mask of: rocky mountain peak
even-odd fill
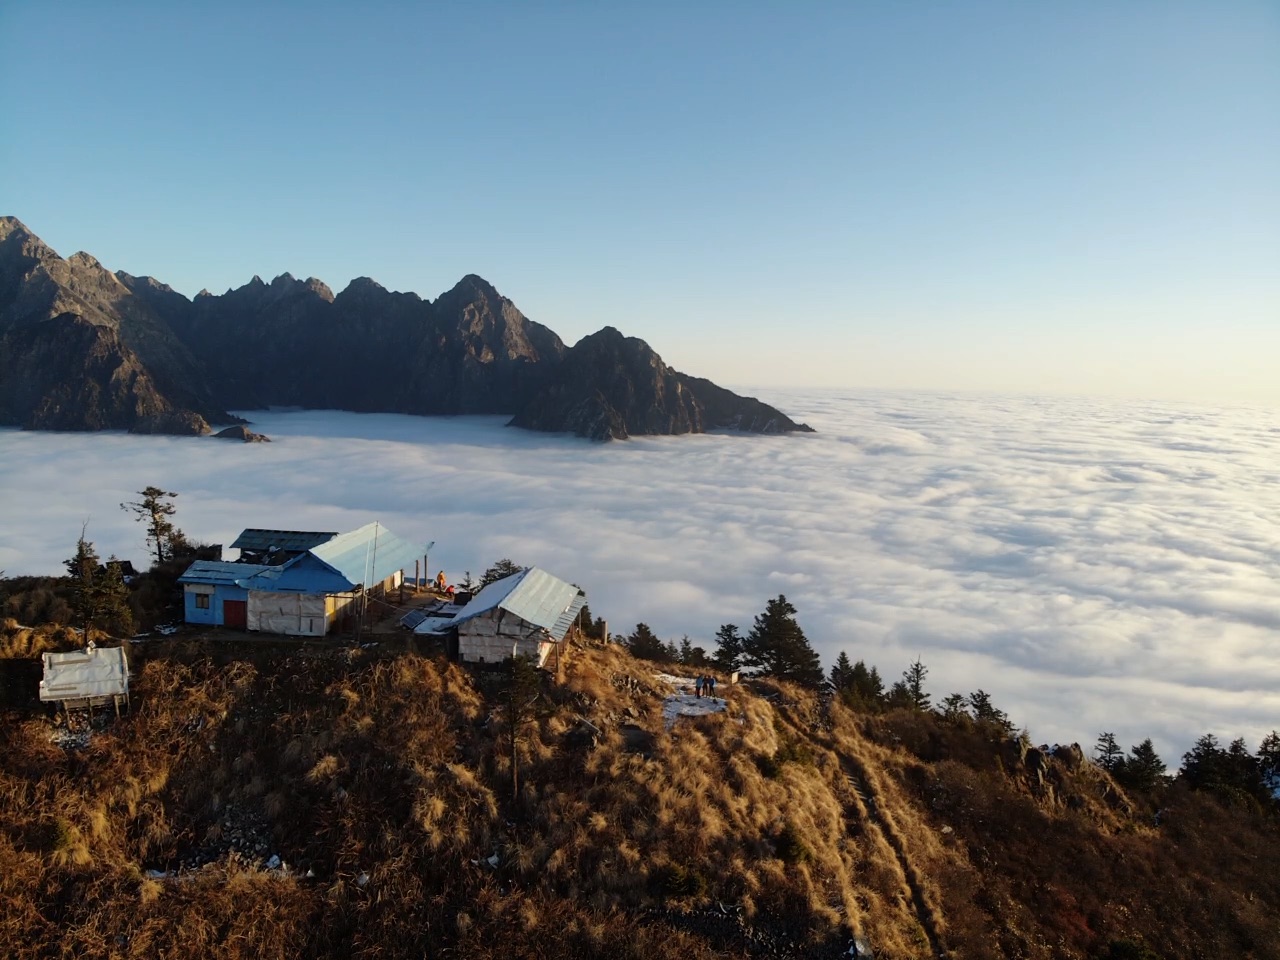
[[[94,269],[105,269],[100,262],[92,255],[84,251],[79,251],[67,258],[68,263],[74,266],[83,267]]]
[[[767,432],[803,429],[772,408],[671,370],[648,344],[607,325],[569,350],[552,330],[525,317],[511,300],[478,274],[468,274],[432,303],[413,293],[393,293],[369,277],[354,278],[338,296],[317,277],[302,281],[285,271],[266,284],[260,275],[219,297],[203,289],[193,302],[154,278],[110,272],[87,252],[62,260],[12,216],[0,218],[0,349],[9,337],[10,352],[0,369],[0,424],[23,424],[45,428],[192,431],[206,420],[229,421],[225,410],[277,405],[417,414],[515,413],[516,425],[606,439],[729,428]],[[56,332],[44,321],[65,314],[68,318]],[[93,357],[107,358],[121,374],[115,377]],[[352,376],[353,371],[377,371],[377,376]]]
[[[17,217],[5,215],[7,216],[0,216],[0,240],[8,239],[10,236],[19,235],[26,237],[31,237],[33,236],[23,223]]]
[[[314,277],[310,277],[304,282],[307,289],[324,300],[330,303],[334,302],[335,298],[333,293],[330,287],[322,281]]]

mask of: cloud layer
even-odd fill
[[[142,559],[142,531],[117,505],[150,482],[179,492],[179,526],[200,539],[229,543],[243,526],[345,529],[377,518],[404,536],[437,541],[431,560],[457,577],[503,556],[545,567],[586,587],[593,610],[622,633],[642,619],[663,636],[689,635],[707,647],[721,622],[748,627],[769,597],[785,592],[827,665],[841,648],[895,678],[917,654],[925,661],[934,697],[983,688],[1038,740],[1092,742],[1100,730],[1113,730],[1126,746],[1152,735],[1171,767],[1201,732],[1247,737],[1251,747],[1280,720],[1280,417],[1275,411],[1102,401],[815,393],[773,394],[767,399],[820,430],[812,436],[651,438],[606,446],[506,429],[501,417],[421,418],[322,412],[254,413],[255,428],[276,438],[271,445],[238,445],[210,439],[0,432],[0,570],[57,573],[86,519],[99,550]]]

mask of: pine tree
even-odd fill
[[[521,572],[525,569],[508,558],[501,558],[484,571],[479,582],[479,590],[489,584]]]
[[[518,802],[520,785],[519,770],[519,745],[524,727],[537,716],[536,705],[541,693],[542,676],[533,657],[525,655],[511,658],[509,671],[503,678],[501,693],[507,725],[506,737],[511,754],[512,768],[512,800]]]
[[[882,705],[885,696],[883,682],[875,666],[868,668],[861,659],[853,665],[852,684],[859,701],[865,709],[875,709]]]
[[[846,652],[841,650],[829,673],[828,681],[832,689],[838,694],[842,693],[853,684],[853,668]]]
[[[132,633],[133,619],[129,606],[129,591],[117,559],[113,555],[105,566],[101,564],[93,543],[87,540],[83,528],[75,555],[64,562],[73,583],[71,607],[76,620],[88,642],[90,629],[95,626],[113,633]]]
[[[1098,765],[1109,772],[1114,773],[1124,759],[1124,751],[1119,745],[1113,733],[1104,731],[1098,738],[1095,748],[1095,758]]]
[[[989,694],[979,689],[969,695],[968,700],[975,720],[979,723],[995,729],[1000,732],[1007,734],[1013,732],[1013,726],[1005,712],[995,707]]]
[[[739,634],[737,626],[733,624],[725,624],[720,627],[715,636],[717,648],[711,659],[712,664],[718,669],[728,674],[738,671],[742,665],[743,641]]]
[[[753,627],[743,642],[743,662],[745,666],[756,669],[760,674],[786,680],[812,688],[820,687],[824,679],[819,656],[812,648],[796,620],[796,610],[781,593],[776,599],[769,601],[765,611],[756,617]]]
[[[1130,756],[1121,760],[1116,767],[1116,777],[1125,788],[1146,792],[1152,791],[1162,780],[1166,772],[1166,766],[1154,749],[1151,739],[1148,738],[1131,748]]]
[[[638,658],[654,661],[661,662],[666,660],[666,651],[663,644],[646,624],[639,622],[630,636],[626,639],[626,643],[632,655]]]
[[[1262,740],[1258,754],[1258,758],[1263,776],[1274,789],[1280,789],[1280,783],[1276,782],[1280,777],[1280,732],[1273,730]]]
[[[944,719],[953,722],[958,722],[962,720],[968,720],[969,715],[967,711],[968,701],[964,695],[957,693],[951,693],[940,702],[939,707]]]
[[[84,528],[78,541],[75,555],[64,562],[72,582],[71,608],[77,622],[81,627],[86,643],[89,638],[89,632],[98,614],[99,593],[98,588],[98,581],[100,562],[93,543],[86,540]]]
[[[1183,755],[1183,764],[1180,774],[1193,787],[1199,789],[1210,789],[1226,785],[1228,780],[1226,751],[1221,748],[1215,734],[1207,733],[1198,739],[1191,750]]]
[[[176,513],[175,505],[166,501],[177,496],[177,492],[167,492],[155,486],[148,486],[139,492],[140,500],[120,504],[121,508],[136,515],[135,519],[146,525],[146,541],[155,552],[157,564],[163,564],[167,556],[172,556],[175,547],[186,543],[185,535],[176,527],[170,518]]]
[[[928,669],[918,657],[903,674],[903,684],[909,699],[909,705],[915,710],[926,711],[930,709],[931,703],[930,695],[925,691],[923,686],[924,680],[928,673]]]
[[[684,665],[692,665],[694,656],[693,652],[694,648],[691,640],[688,635],[684,635],[679,645],[678,658],[679,662]]]

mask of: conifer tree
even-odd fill
[[[644,623],[638,623],[634,631],[626,640],[626,644],[632,655],[638,658],[661,662],[666,660],[666,650],[662,642],[653,633],[650,627]]]
[[[925,711],[929,710],[931,705],[930,695],[924,690],[924,680],[928,673],[928,669],[918,657],[903,674],[903,684],[910,706],[916,710]]]
[[[1153,789],[1161,782],[1166,772],[1166,766],[1154,749],[1151,739],[1147,738],[1139,744],[1132,747],[1129,756],[1118,762],[1115,777],[1127,788],[1147,792]]]
[[[484,571],[477,588],[482,589],[489,584],[521,572],[525,569],[508,558],[501,558]]]
[[[944,719],[954,722],[968,719],[968,699],[960,693],[951,693],[940,702],[939,707]]]
[[[721,671],[729,673],[739,670],[742,665],[743,641],[739,634],[737,626],[733,624],[725,624],[720,627],[715,636],[717,648],[712,657],[712,664]]]
[[[796,619],[796,609],[781,595],[769,601],[765,611],[756,617],[754,625],[743,642],[743,664],[758,671],[762,675],[783,679],[812,688],[820,687],[824,679],[819,656],[809,643]]]
[[[968,701],[975,720],[979,723],[1005,733],[1013,732],[1013,726],[1005,712],[995,707],[989,694],[980,689],[969,694]]]
[[[83,528],[75,555],[64,562],[73,583],[71,607],[76,620],[88,641],[90,628],[95,626],[115,632],[132,632],[133,618],[128,604],[129,594],[119,562],[113,555],[105,567],[100,562],[94,544],[86,539]]]
[[[155,552],[157,564],[162,564],[168,556],[172,556],[174,547],[185,543],[186,539],[170,518],[176,513],[176,506],[167,500],[177,496],[177,492],[168,492],[154,486],[148,486],[139,492],[140,500],[119,504],[123,510],[134,513],[137,521],[145,524],[147,542]]]
[[[884,685],[877,668],[873,665],[869,669],[861,659],[854,664],[852,674],[852,687],[859,703],[863,709],[875,709],[882,705],[884,698]]]
[[[1280,770],[1280,732],[1273,730],[1262,741],[1259,749],[1258,758],[1263,776],[1272,789],[1280,789]]]
[[[1109,772],[1114,773],[1124,759],[1124,751],[1119,745],[1114,734],[1110,732],[1103,732],[1098,738],[1095,748],[1095,758],[1098,765]]]
[[[841,650],[829,673],[828,681],[832,689],[838,694],[842,693],[853,684],[853,667],[846,652]]]

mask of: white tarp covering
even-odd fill
[[[500,663],[515,656],[533,656],[539,666],[543,665],[553,645],[547,641],[547,630],[499,609],[460,622],[458,626],[460,661],[472,663]]]
[[[42,654],[43,676],[39,686],[39,699],[45,702],[128,695],[128,668],[123,647],[97,648],[91,645],[85,649],[64,653],[47,653]]]
[[[281,593],[250,590],[247,603],[247,630],[269,633],[302,636],[324,636],[327,631],[327,622],[324,596],[295,593]]]

